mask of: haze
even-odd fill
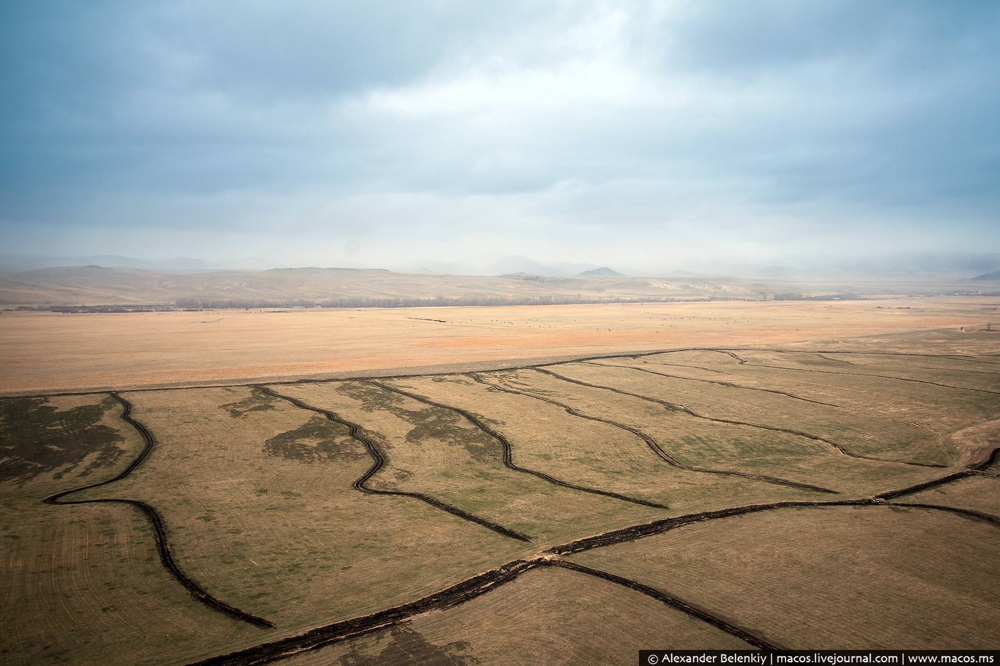
[[[635,275],[747,265],[830,266],[896,262],[912,257],[965,257],[987,270],[1000,249],[1000,39],[1000,6],[994,3],[732,2],[539,3],[435,2],[94,2],[5,3],[0,11],[0,72],[5,100],[0,112],[0,228],[5,255],[125,255],[151,261],[183,256],[219,265],[350,266],[486,274],[519,268],[515,256],[551,264],[607,265]]]

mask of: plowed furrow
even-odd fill
[[[212,609],[239,620],[264,628],[273,628],[274,624],[265,619],[240,610],[214,597],[184,572],[177,563],[169,546],[166,524],[161,514],[152,506],[142,501],[121,499],[63,500],[69,494],[104,486],[122,480],[134,471],[151,453],[155,445],[154,439],[146,427],[131,417],[132,404],[115,392],[110,392],[111,396],[121,403],[123,407],[122,419],[134,427],[140,434],[144,442],[143,449],[127,468],[111,479],[54,494],[44,499],[44,503],[55,505],[73,505],[107,503],[126,504],[139,510],[149,521],[153,529],[156,548],[162,565],[195,599]]]
[[[299,635],[196,662],[197,666],[214,666],[231,665],[250,666],[272,662],[385,628],[415,615],[433,610],[441,610],[455,606],[475,598],[513,580],[523,573],[544,564],[544,559],[528,560],[516,560],[461,582],[442,591],[416,601],[368,615],[320,627]]]
[[[742,421],[707,416],[699,413],[683,405],[652,397],[630,392],[614,387],[595,384],[567,377],[540,366],[533,369],[570,383],[592,388],[600,389],[662,405],[670,410],[679,411],[694,417],[713,422],[750,427],[775,432],[790,434],[826,444],[848,457],[890,464],[903,464],[921,467],[940,468],[945,466],[941,465],[904,461],[894,461],[853,453],[833,441],[803,431]]]
[[[489,426],[478,417],[463,409],[437,402],[423,396],[389,385],[369,379],[369,383],[390,391],[395,392],[426,404],[458,413],[482,431],[496,440],[501,444],[503,451],[503,463],[507,468],[517,472],[529,474],[542,479],[554,485],[574,490],[612,498],[636,504],[655,508],[668,509],[667,505],[647,501],[612,492],[577,485],[557,479],[543,472],[519,466],[512,461],[512,446],[508,439],[503,435]]]
[[[725,381],[717,380],[711,380],[687,377],[658,372],[645,368],[622,365],[604,364],[588,360],[587,364],[601,367],[618,368],[622,368],[680,380],[713,384],[725,387],[770,393],[809,403],[825,406],[843,409],[842,406],[803,397],[787,392],[780,390],[746,386],[740,385]]]
[[[869,377],[929,385],[944,388],[996,395],[1000,395],[1000,391],[979,388],[951,385],[933,381],[889,375],[852,372],[843,372],[831,370],[823,370],[812,368],[798,368],[785,366],[751,363],[746,367],[775,369],[779,370],[820,374],[842,375],[860,377]]]
[[[424,494],[404,491],[370,488],[366,484],[371,477],[381,469],[386,461],[371,439],[364,434],[360,426],[343,418],[331,411],[312,406],[296,398],[281,394],[266,386],[258,386],[267,394],[285,400],[299,408],[319,413],[331,421],[346,426],[349,430],[350,436],[361,443],[373,459],[373,465],[352,484],[355,489],[367,494],[408,497],[422,501],[438,509],[491,530],[501,535],[521,541],[530,542],[530,537],[472,514]]]
[[[776,651],[785,649],[730,623],[719,617],[694,605],[659,590],[630,579],[615,575],[605,571],[591,568],[576,563],[563,560],[552,560],[551,565],[567,569],[606,580],[636,591],[646,595],[715,627],[747,643],[763,650]]]
[[[504,392],[532,398],[561,408],[571,415],[584,419],[604,423],[626,431],[642,439],[655,455],[668,464],[676,468],[692,472],[745,478],[772,484],[812,491],[831,494],[839,494],[837,491],[817,486],[769,476],[728,470],[711,469],[691,466],[681,463],[668,454],[654,438],[637,428],[616,421],[583,413],[570,406],[547,397],[497,384],[487,383],[477,374],[469,375],[478,382]]]

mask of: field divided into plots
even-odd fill
[[[607,356],[501,370],[0,399],[0,580],[10,620],[0,623],[0,660],[4,663],[341,663],[633,663],[639,648],[1000,647],[1000,530],[1000,359],[986,339],[977,354],[903,341],[860,351],[718,348]]]

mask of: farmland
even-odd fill
[[[634,663],[639,648],[943,648],[1000,646],[1000,334],[986,328],[991,311],[983,300],[955,298],[763,305],[750,303],[219,314],[189,313],[98,315],[5,314],[0,322],[5,355],[0,413],[0,578],[8,616],[0,626],[2,663],[239,664]]]

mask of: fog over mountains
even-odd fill
[[[360,262],[343,262],[339,264],[316,266],[323,268],[385,269],[403,273],[445,275],[506,275],[519,273],[553,277],[630,275],[635,276],[732,276],[742,278],[805,278],[831,276],[866,278],[937,275],[950,279],[973,278],[1000,267],[1000,254],[924,254],[827,263],[803,262],[791,257],[783,264],[740,264],[720,261],[683,262],[676,266],[667,265],[649,275],[627,266],[603,266],[598,264],[561,262],[546,263],[522,257],[508,257],[477,272],[472,266],[459,263],[425,262],[399,266],[373,266]],[[224,262],[179,257],[165,260],[146,260],[122,256],[56,256],[0,255],[0,273],[14,273],[33,269],[88,266],[174,272],[190,272],[226,270],[251,271],[281,268],[309,267],[304,265],[283,265],[274,260],[260,257]]]

